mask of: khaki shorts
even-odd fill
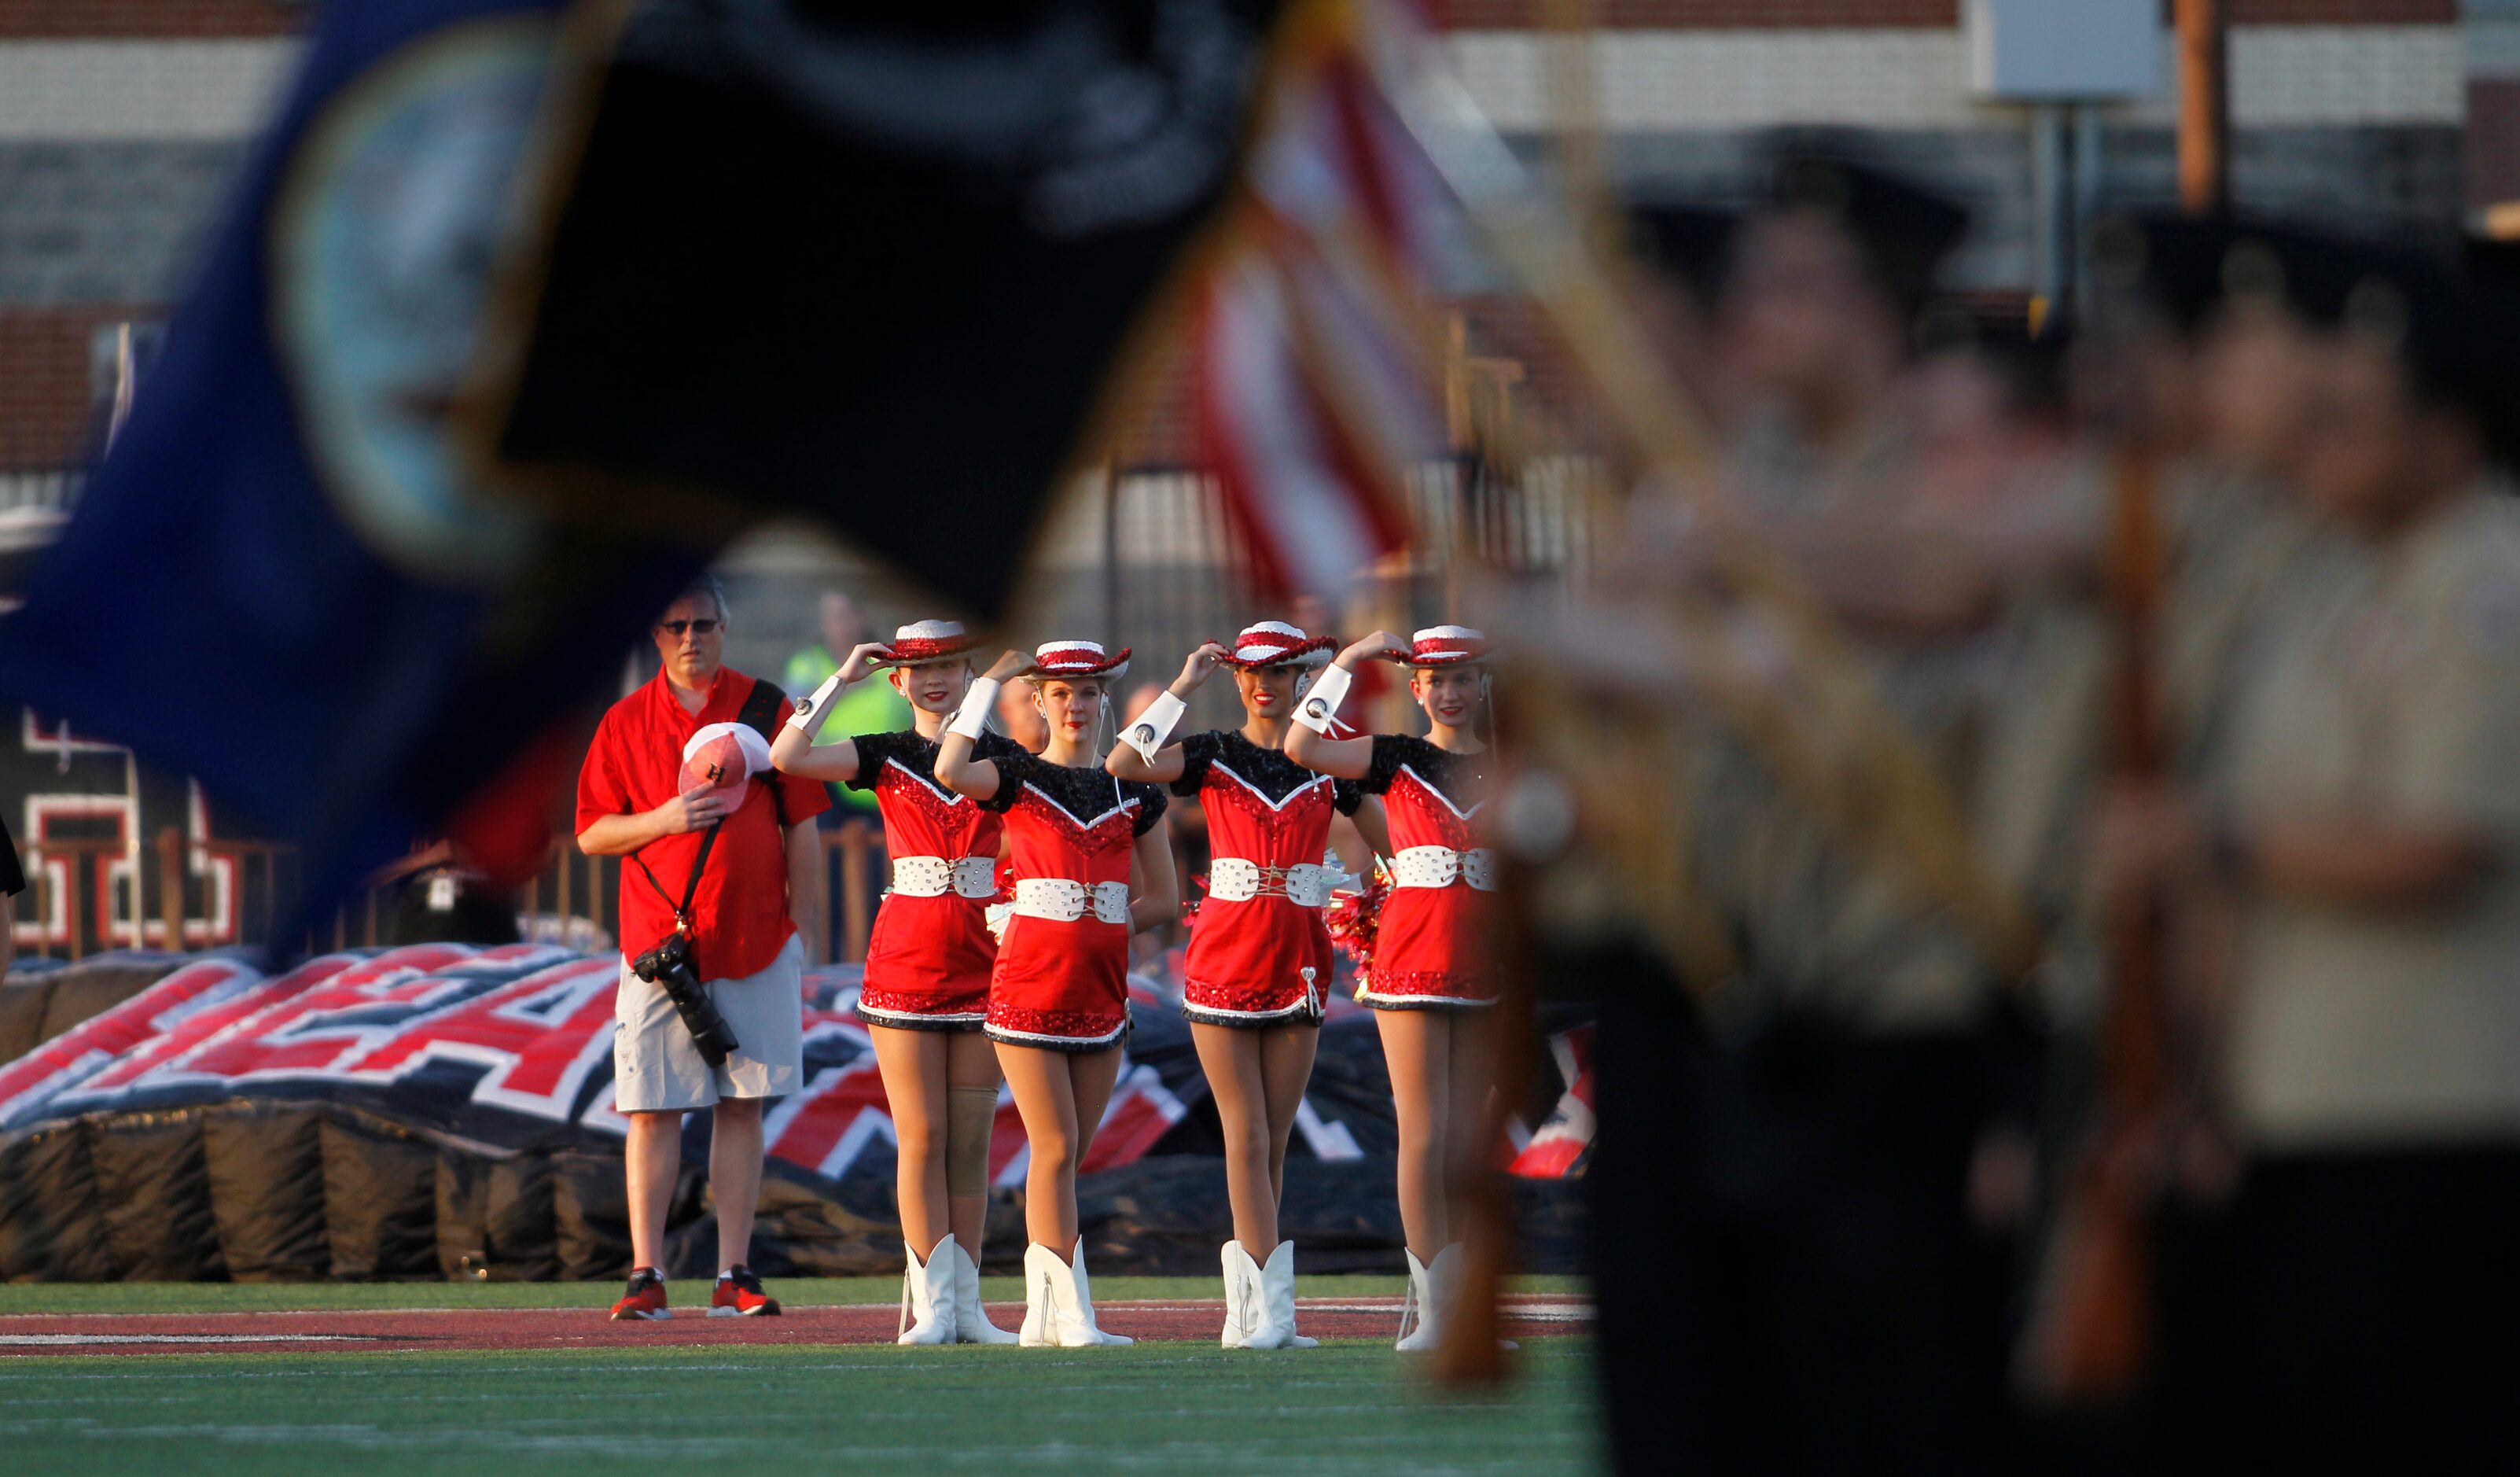
[[[733,1031],[740,1047],[714,1070],[703,1059],[663,988],[635,976],[624,959],[616,996],[616,1032],[614,1039],[615,1112],[707,1109],[722,1098],[765,1098],[793,1092],[800,1084],[802,1046],[801,944],[792,936],[770,967],[743,979],[704,981],[704,987]]]

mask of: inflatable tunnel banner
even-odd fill
[[[248,1098],[264,1101],[318,1100],[357,1105],[404,1128],[511,1153],[600,1146],[627,1130],[611,1105],[611,1043],[618,960],[547,946],[420,945],[381,952],[328,954],[270,977],[234,958],[198,960],[0,1069],[0,1136],[88,1115],[144,1112]],[[891,1145],[892,1131],[869,1039],[854,1016],[855,969],[811,970],[804,979],[805,1067],[802,1087],[774,1106],[767,1125],[770,1155],[823,1178],[846,1178],[870,1144]],[[1132,1163],[1183,1118],[1203,1084],[1127,1063],[1086,1170]],[[1020,1181],[1023,1136],[1009,1094],[1002,1092],[992,1177]]]

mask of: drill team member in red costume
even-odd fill
[[[975,641],[955,622],[927,621],[900,627],[891,642],[858,645],[781,731],[771,756],[784,772],[875,794],[883,824],[892,879],[871,934],[858,1008],[874,1045],[895,1130],[898,1202],[907,1261],[900,1344],[1012,1344],[1016,1337],[988,1322],[978,1297],[978,1262],[985,1222],[989,1145],[1002,1075],[983,1031],[996,947],[983,912],[998,891],[994,873],[1003,818],[940,785],[933,774],[940,734],[968,692]],[[841,692],[880,668],[913,708],[913,728],[814,743]],[[1022,752],[1004,736],[989,732],[975,750],[982,759]]]
[[[1313,1347],[1295,1331],[1293,1247],[1277,1233],[1284,1155],[1313,1064],[1331,973],[1332,949],[1322,916],[1341,873],[1326,863],[1333,812],[1350,815],[1379,835],[1379,808],[1349,782],[1312,773],[1283,755],[1289,716],[1333,644],[1282,623],[1264,622],[1245,628],[1229,648],[1210,643],[1190,656],[1180,676],[1123,734],[1104,767],[1119,778],[1168,783],[1175,795],[1201,801],[1215,854],[1186,958],[1183,1005],[1223,1127],[1235,1235],[1221,1251],[1227,1311],[1222,1342],[1227,1348]],[[1246,716],[1242,727],[1170,739],[1190,694],[1219,667],[1233,668]]]
[[[1460,1287],[1462,1252],[1449,1223],[1467,1176],[1479,1172],[1480,1146],[1471,1140],[1496,1074],[1490,1006],[1498,995],[1487,924],[1498,880],[1481,816],[1491,780],[1492,755],[1475,726],[1490,701],[1485,638],[1467,627],[1441,625],[1418,631],[1408,643],[1380,630],[1345,648],[1298,706],[1286,746],[1288,757],[1323,774],[1355,781],[1364,793],[1382,797],[1392,848],[1393,890],[1383,908],[1372,959],[1356,998],[1374,1009],[1393,1087],[1400,1138],[1399,1188],[1417,1326],[1398,1341],[1403,1352],[1430,1351],[1439,1345]],[[1430,721],[1426,737],[1385,734],[1344,739],[1330,736],[1354,669],[1371,660],[1390,660],[1412,669],[1411,694]]]
[[[1171,921],[1178,890],[1162,818],[1167,797],[1157,785],[1121,782],[1102,771],[1097,750],[1109,703],[1108,684],[1127,670],[1128,650],[1111,657],[1097,643],[1071,640],[1047,643],[1030,657],[1011,651],[971,687],[940,744],[934,773],[943,784],[1004,817],[1016,880],[1013,905],[993,974],[985,1028],[996,1048],[1028,1135],[1026,1311],[1019,1341],[1026,1346],[1094,1347],[1132,1342],[1098,1328],[1082,1253],[1074,1179],[1111,1096],[1129,1025],[1126,980],[1131,933]],[[1018,752],[982,758],[977,747],[1003,681],[1027,679],[1051,736],[1040,756]]]

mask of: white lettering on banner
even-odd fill
[[[334,955],[245,992],[224,1010],[206,1010],[55,1101],[61,1107],[121,1094],[192,1085],[303,1082],[381,1085],[398,1083],[437,1061],[486,1068],[469,1095],[473,1102],[564,1123],[579,1090],[609,1050],[616,963],[543,945],[477,951],[449,945],[399,949],[373,959]]]
[[[128,999],[67,1031],[11,1063],[0,1064],[0,1127],[40,1112],[60,1095],[107,1070],[125,1055],[137,1052],[251,991],[263,979],[257,970],[235,960],[213,958],[181,967]]]

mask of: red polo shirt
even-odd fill
[[[725,819],[695,897],[693,930],[700,973],[707,979],[742,978],[770,966],[795,929],[787,909],[785,842],[767,787],[755,781],[741,808]],[[697,715],[685,709],[662,673],[609,709],[594,736],[579,778],[575,828],[580,834],[600,816],[643,813],[678,797],[683,749],[694,733],[710,723],[735,721],[756,679],[725,667]],[[618,905],[621,949],[632,959],[668,936],[704,831],[659,837],[638,853],[668,897],[628,856],[622,857]],[[824,785],[776,772],[789,825],[808,823],[831,805]],[[793,711],[783,699],[777,718],[783,724]]]

